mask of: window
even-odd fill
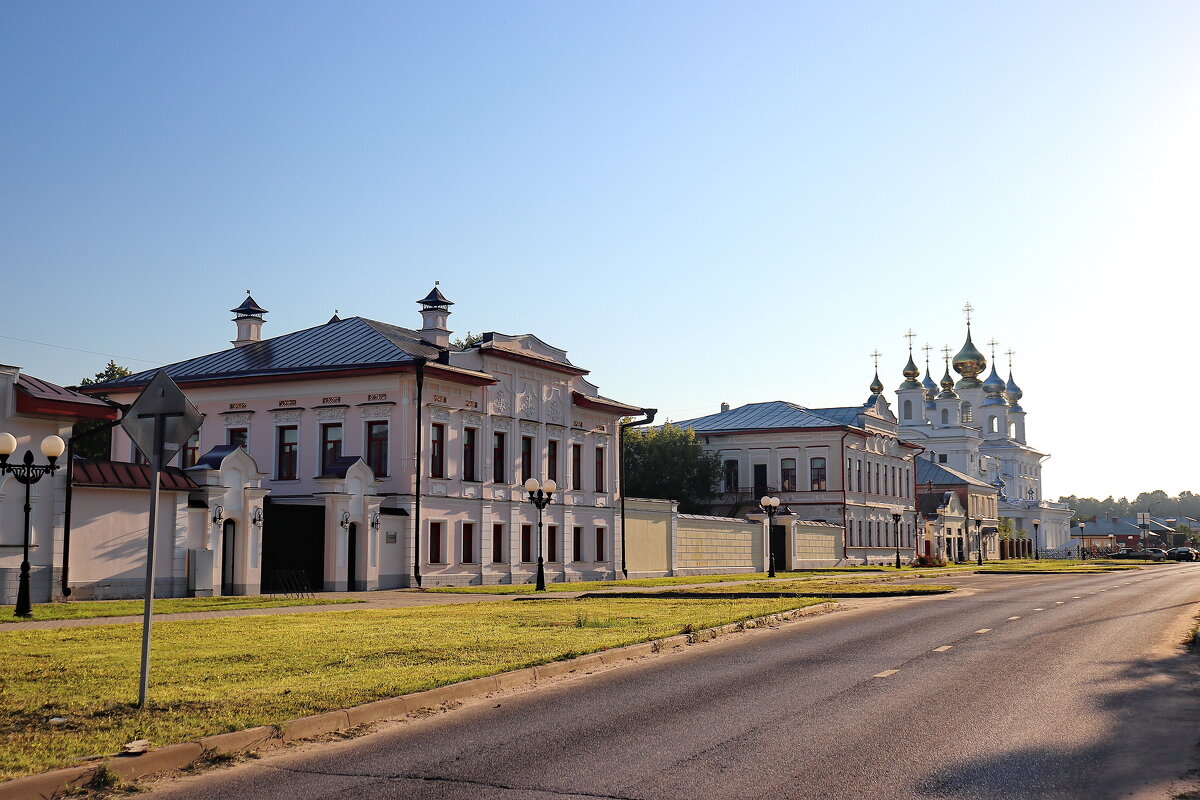
[[[277,480],[293,480],[297,479],[298,459],[298,426],[278,426],[277,431],[277,452],[276,456]]]
[[[866,492],[870,493],[872,489],[871,472],[871,465],[869,462],[866,466]]]
[[[1016,438],[1017,434],[1017,428],[1015,422],[1008,422],[1008,438]]]
[[[948,455],[944,453],[938,455],[938,463],[948,463]]]
[[[903,404],[903,414],[902,418],[905,420],[912,420],[912,400],[906,399]]]
[[[995,415],[991,415],[988,419],[988,431],[992,433],[998,433],[998,419]]]
[[[463,442],[463,480],[471,482],[477,481],[477,460],[476,456],[477,430],[472,428],[465,428]]]
[[[573,560],[577,562],[583,561],[582,544],[583,546],[583,527],[574,525],[572,535],[572,552]]]
[[[595,533],[595,556],[594,560],[598,562],[605,560],[605,546],[606,532],[605,528],[597,527]]]
[[[739,479],[739,466],[737,460],[730,459],[725,461],[724,466],[724,473],[725,491],[732,493],[737,491]]]
[[[389,425],[388,421],[369,421],[366,426],[366,444],[367,464],[371,467],[376,477],[388,477],[388,447]]]
[[[505,434],[501,432],[495,432],[493,435],[493,482],[498,483],[505,483],[507,471],[505,467],[506,452],[505,441]]]
[[[524,523],[521,527],[521,550],[520,561],[527,563],[532,561],[532,526]]]
[[[864,543],[863,536],[863,527],[862,520],[857,520],[857,541],[860,547]]]
[[[529,436],[523,436],[521,440],[521,479],[522,483],[534,477],[533,460],[533,438]]]
[[[558,562],[561,560],[559,556],[558,537],[558,526],[554,525],[548,526],[547,561],[552,562]]]
[[[321,425],[321,471],[323,475],[331,469],[334,463],[342,455],[342,441],[343,427],[341,423],[329,423]]]
[[[428,553],[428,563],[443,563],[442,540],[442,523],[430,521],[429,526]]]
[[[594,489],[597,493],[605,491],[604,484],[605,486],[605,465],[604,448],[600,447],[595,447],[595,476]]]
[[[847,491],[851,489],[853,476],[853,461],[851,458],[847,458],[846,463],[846,475],[844,487]]]
[[[236,446],[248,447],[248,429],[243,427],[241,428],[231,428],[227,429],[227,445]]]
[[[796,460],[793,458],[786,458],[781,461],[781,485],[782,491],[796,491]]]
[[[195,432],[189,438],[182,449],[181,453],[180,464],[181,468],[186,469],[195,465],[198,461],[199,447],[199,433]]]
[[[493,563],[502,563],[505,561],[504,552],[504,525],[495,523],[492,530],[492,559]]]
[[[462,525],[461,554],[461,563],[476,563],[475,550],[475,527],[473,523],[464,523]]]
[[[857,471],[857,475],[856,484],[857,484],[856,491],[861,492],[863,488],[862,473],[862,460],[858,458],[856,467]]]
[[[892,466],[890,469],[891,474],[892,492],[892,496],[898,496],[899,493],[898,488],[898,474],[896,466]]]
[[[827,483],[826,470],[826,459],[823,457],[810,458],[810,485],[812,491],[825,491]]]
[[[445,425],[441,423],[432,423],[430,462],[430,477],[435,478],[445,478],[445,450],[446,436]]]
[[[944,408],[941,411],[941,425],[950,425],[949,414],[949,410]]]
[[[880,481],[880,466],[877,462],[875,465],[875,491],[880,494],[885,493],[886,489],[885,485]]]
[[[559,480],[558,463],[558,448],[559,442],[556,440],[548,440],[547,465],[547,478],[554,481],[557,484]]]
[[[572,489],[577,491],[582,489],[582,445],[578,444],[572,444],[571,451]]]
[[[963,401],[961,404],[962,423],[969,423],[973,421],[973,414],[971,402]]]

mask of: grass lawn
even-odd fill
[[[650,587],[764,580],[769,579],[765,572],[753,573],[684,576],[638,579],[599,581],[560,582],[547,584],[547,592],[587,592],[611,588]],[[534,583],[523,584],[504,584],[480,586],[450,587],[428,587],[423,591],[441,593],[488,594],[508,595],[513,594],[534,594]],[[842,567],[791,572],[777,571],[777,577],[783,579],[796,579],[808,577],[819,577],[833,573],[862,573],[864,578],[880,577],[880,573],[887,572],[898,575],[896,568],[870,567]]]
[[[156,747],[211,734],[262,725],[587,653],[819,603],[813,598],[704,600],[603,598],[591,600],[548,600],[210,619],[163,621],[154,626],[149,710],[136,710],[141,626],[135,623],[40,630],[13,630],[0,636],[0,655],[6,667],[0,674],[0,780],[63,766],[84,755],[115,753],[124,742],[145,737]]]
[[[1010,559],[1001,561],[986,562],[983,567],[975,566],[974,571],[979,572],[1020,573],[1101,573],[1134,569],[1154,563],[1149,561],[1109,560],[1090,559],[1086,560],[1070,559]]]
[[[158,614],[315,605],[366,602],[358,599],[325,599],[277,598],[258,596],[240,597],[174,598],[155,599],[153,613]],[[110,617],[144,614],[144,600],[78,601],[38,604],[34,605],[32,621],[0,612],[0,623]]]
[[[798,596],[831,595],[880,596],[940,594],[954,591],[955,587],[947,585],[919,584],[908,585],[898,584],[873,584],[865,582],[856,582],[812,579],[795,581],[766,581],[747,586],[719,586],[692,590],[684,589],[666,590],[662,594],[670,596],[677,594],[684,596],[690,591],[709,593],[792,593]]]

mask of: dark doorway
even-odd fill
[[[770,553],[773,557],[775,566],[777,570],[784,570],[788,569],[786,553],[786,535],[787,527],[782,525],[770,525]]]
[[[262,557],[262,592],[267,593],[285,592],[298,584],[294,579],[298,572],[307,579],[307,589],[311,591],[324,591],[325,518],[323,506],[285,504],[273,501],[268,497],[264,509]]]
[[[221,595],[234,595],[235,581],[236,535],[236,522],[227,519],[223,524],[222,535]]]
[[[356,591],[359,589],[358,584],[357,567],[358,555],[358,523],[350,523],[348,530],[347,575],[347,591]]]
[[[760,498],[767,493],[767,466],[764,464],[755,464],[753,467],[753,477],[755,500]]]

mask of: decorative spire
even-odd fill
[[[945,365],[945,373],[940,383],[942,389],[942,393],[938,394],[937,399],[957,399],[958,395],[954,392],[955,384],[950,372],[950,364],[949,357],[950,349],[947,345],[942,348]]]
[[[269,312],[258,304],[251,295],[251,290],[246,289],[246,297],[242,304],[235,308],[229,311],[243,317],[248,316],[261,318],[261,315]]]
[[[967,335],[965,345],[954,358],[953,364],[954,370],[962,376],[961,380],[957,383],[956,388],[978,388],[982,385],[977,376],[982,373],[987,365],[987,361],[981,352],[973,344],[971,333],[971,315],[974,309],[969,302],[963,308],[967,323]]]
[[[910,328],[904,335],[908,340],[908,344],[909,356],[908,361],[904,369],[903,374],[906,379],[899,388],[902,390],[921,389],[921,385],[916,379],[920,374],[919,369],[913,360],[912,345],[912,341],[916,334]]]
[[[878,375],[878,362],[881,354],[877,349],[870,355],[874,359],[875,371],[874,378],[870,386],[870,389],[873,395],[880,395],[884,389],[884,387]]]
[[[1009,403],[1011,410],[1018,412],[1024,412],[1019,403],[1023,395],[1022,391],[1012,378],[1012,356],[1016,353],[1011,348],[1005,353],[1008,357],[1009,367],[1009,377],[1006,385],[1004,394]]]

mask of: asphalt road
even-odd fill
[[[847,610],[739,634],[529,691],[492,697],[443,714],[395,723],[362,738],[309,745],[182,780],[161,781],[150,796],[165,798],[518,798],[633,798],[649,800],[752,798],[1084,798],[1167,797],[1198,784],[1178,778],[1200,763],[1200,656],[1180,654],[1177,646],[1200,599],[1200,564],[1097,575],[966,576],[960,593],[946,597],[860,601]]]

